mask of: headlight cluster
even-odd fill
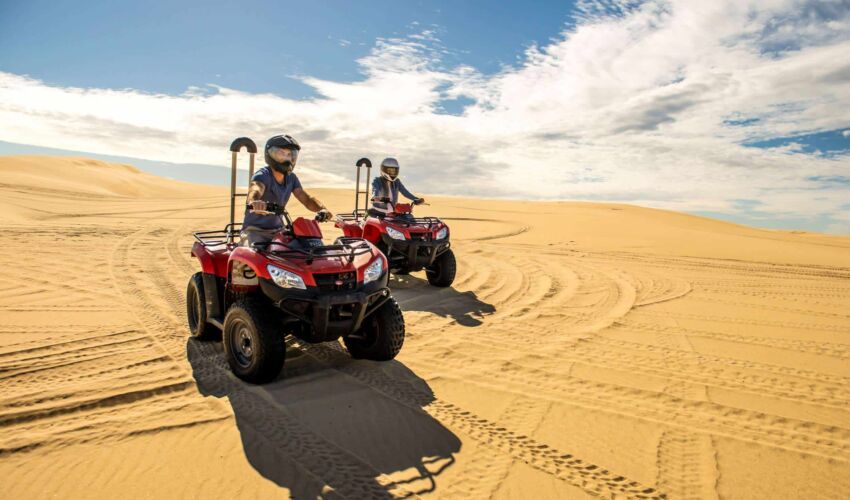
[[[448,233],[448,227],[444,227],[438,231],[436,235],[436,239],[439,240],[444,239],[447,237]]]
[[[379,256],[373,263],[368,266],[364,272],[364,279],[363,281],[364,285],[373,281],[377,280],[381,275],[383,271],[383,259]]]
[[[391,227],[387,227],[387,234],[392,238],[398,240],[404,240],[406,239],[405,234]]]
[[[283,288],[289,288],[306,290],[306,287],[302,278],[296,274],[273,265],[267,265],[267,269],[274,283]]]

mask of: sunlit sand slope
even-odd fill
[[[398,360],[385,364],[351,360],[340,344],[305,345],[291,340],[285,371],[275,383],[252,387],[231,376],[218,343],[187,340],[184,297],[187,280],[199,267],[189,253],[193,230],[222,228],[228,211],[227,190],[152,177],[127,166],[73,158],[0,157],[0,226],[5,244],[0,259],[0,473],[3,498],[275,498],[353,498],[427,496],[453,498],[582,498],[590,496],[641,498],[847,498],[850,476],[850,238],[761,230],[671,212],[614,204],[515,202],[432,197],[418,213],[440,216],[450,224],[459,270],[453,288],[429,287],[421,272],[390,281],[405,314],[408,336]],[[312,189],[335,213],[350,210],[354,194],[348,191]],[[326,240],[339,233],[325,224]]]

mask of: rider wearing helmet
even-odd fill
[[[373,180],[372,187],[373,195],[372,200],[372,207],[369,211],[369,215],[381,217],[390,212],[394,211],[394,206],[398,200],[399,192],[415,204],[419,204],[424,203],[425,199],[416,196],[406,189],[399,177],[400,167],[398,161],[394,158],[385,158],[381,164],[381,175]]]
[[[267,210],[267,203],[275,203],[284,207],[292,194],[308,209],[320,214],[319,220],[328,220],[332,215],[318,199],[310,195],[303,189],[299,180],[293,170],[297,162],[301,145],[290,135],[278,135],[269,139],[265,146],[265,159],[267,166],[260,169],[253,175],[247,197],[247,204],[244,216],[242,234],[243,240],[251,244],[270,241],[284,227],[280,216],[261,213]]]

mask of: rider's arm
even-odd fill
[[[265,190],[265,185],[259,181],[253,180],[250,184],[248,193],[247,198],[247,203],[249,204],[256,200],[259,200],[263,194]]]
[[[331,215],[329,210],[325,207],[323,203],[300,187],[296,187],[292,192],[295,197],[308,209],[314,212],[318,212],[321,210],[325,210]]]
[[[402,184],[401,179],[397,179],[396,182],[400,193],[410,200],[415,201],[420,198],[413,194]]]
[[[261,182],[253,179],[249,186],[249,190],[247,195],[246,204],[250,206],[252,211],[256,210],[261,212],[266,210],[266,203],[261,198],[265,190],[265,185]]]
[[[379,202],[377,203],[383,202],[383,198],[387,195],[383,193],[383,185],[380,181],[379,177],[373,178],[372,187],[373,195],[371,199],[372,202]]]

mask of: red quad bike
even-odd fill
[[[387,288],[388,274],[387,259],[376,247],[363,238],[341,237],[332,245],[324,245],[318,222],[298,217],[293,221],[282,207],[269,204],[268,210],[283,218],[285,228],[270,242],[240,247],[239,240],[241,224],[234,224],[236,198],[247,194],[236,192],[236,161],[238,153],[244,146],[250,154],[249,180],[253,173],[256,145],[250,138],[238,138],[231,144],[232,161],[230,223],[223,230],[194,232],[195,241],[191,253],[201,262],[202,270],[191,277],[187,289],[188,324],[192,336],[198,339],[216,338],[221,330],[226,355],[231,369],[240,378],[253,384],[272,381],[281,371],[285,358],[285,335],[290,334],[310,343],[335,341],[341,337],[352,357],[376,360],[390,360],[396,356],[403,344],[405,325],[401,310]]]
[[[440,287],[447,287],[451,285],[456,275],[456,262],[449,239],[449,227],[437,218],[431,217],[417,218],[412,217],[412,205],[399,203],[392,206],[394,210],[383,217],[368,216],[371,163],[369,159],[363,158],[356,163],[357,171],[355,208],[351,214],[337,215],[335,226],[343,230],[345,237],[363,237],[382,251],[389,261],[389,270],[395,274],[405,274],[425,269],[429,284]],[[367,169],[365,179],[365,189],[361,190],[360,176],[363,165]],[[363,209],[359,208],[361,197],[365,199]]]

